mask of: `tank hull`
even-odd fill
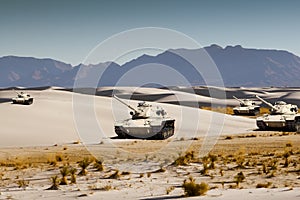
[[[253,108],[245,107],[236,107],[232,109],[234,110],[233,111],[235,115],[249,115],[254,116],[259,114],[260,112],[260,108],[258,107],[251,107]]]
[[[173,119],[169,119],[171,120],[166,120],[161,122],[161,124],[148,125],[131,127],[129,126],[115,125],[115,132],[118,136],[118,138],[127,139],[138,139],[159,140],[163,140],[168,138],[174,135],[174,126],[175,120]]]
[[[33,103],[33,98],[26,98],[28,99],[20,98],[12,98],[12,103],[15,104],[30,105]]]
[[[268,115],[266,116],[257,118],[256,122],[257,126],[260,130],[272,130],[276,129],[277,130],[292,131],[296,131],[296,129],[295,116],[276,115],[272,116],[273,115]]]

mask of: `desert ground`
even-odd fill
[[[300,135],[294,132],[274,131],[258,131],[253,118],[229,115],[198,108],[211,105],[211,99],[207,96],[208,91],[204,87],[196,89],[196,95],[184,88],[176,88],[172,91],[163,89],[143,88],[99,88],[96,96],[74,93],[62,88],[54,88],[34,89],[26,91],[34,97],[34,103],[28,106],[11,104],[10,98],[15,95],[12,89],[4,89],[0,91],[1,134],[0,149],[0,199],[144,199],[180,199],[184,198],[217,199],[300,199]],[[162,106],[176,120],[174,136],[166,140],[158,141],[127,139],[114,139],[114,122],[128,116],[128,109],[111,98],[112,91],[121,98],[126,98],[131,95],[133,100],[124,100],[134,107],[139,100],[146,100],[153,104]],[[232,94],[238,97],[249,97],[257,94],[271,101],[276,98],[294,102],[300,99],[298,88],[247,88],[227,88],[226,93],[227,99],[213,99],[214,103],[219,106],[233,106],[239,104],[230,98]],[[197,184],[202,182],[207,185],[208,191],[204,196],[186,197],[183,182],[189,182],[191,178]],[[59,190],[46,190],[56,184]],[[90,109],[94,112],[84,112]],[[199,107],[194,106],[196,101]]]

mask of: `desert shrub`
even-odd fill
[[[29,186],[29,181],[27,181],[23,179],[22,180],[18,180],[17,183],[19,188],[23,188],[24,189]]]
[[[207,156],[205,156],[202,158],[203,170],[201,170],[201,174],[206,175],[208,174],[208,170],[210,169],[210,158]]]
[[[85,158],[81,161],[79,163],[79,167],[81,167],[81,170],[78,175],[85,176],[87,174],[87,170],[86,168],[90,165],[92,161],[87,157]]]
[[[117,179],[121,177],[121,175],[119,171],[120,170],[116,170],[115,172],[108,177],[108,179]]]
[[[289,163],[289,158],[291,154],[291,152],[289,151],[285,151],[282,156],[283,156],[285,160],[284,167],[288,167]]]
[[[103,162],[100,160],[95,160],[94,168],[98,169],[96,170],[99,171],[103,171],[104,169]]]
[[[63,159],[62,155],[58,154],[55,156],[55,160],[58,162],[62,162],[63,160]]]
[[[174,161],[173,165],[177,166],[182,165],[187,165],[195,158],[194,151],[190,151],[192,152],[186,152],[186,154],[182,156],[180,156]]]
[[[57,176],[53,176],[52,178],[51,176],[51,180],[52,184],[47,190],[58,190],[59,188],[59,180]]]
[[[237,186],[238,188],[239,186],[239,184],[244,180],[245,180],[246,177],[244,176],[243,172],[239,172],[235,177],[234,175],[234,181],[236,182]]]
[[[110,185],[106,185],[102,188],[101,189],[105,191],[108,191],[114,188]]]
[[[71,179],[71,184],[76,184],[77,180],[76,179],[76,175],[77,169],[76,168],[72,168],[70,169]]]
[[[196,180],[191,177],[187,180],[185,180],[182,186],[184,190],[185,196],[196,196],[205,195],[209,189],[209,185],[203,182],[202,182],[199,184],[198,184],[194,181]]]
[[[60,172],[62,176],[62,178],[60,182],[60,185],[67,185],[68,184],[67,177],[69,175],[70,171],[68,167],[69,166],[63,166],[61,170],[60,171]]]
[[[226,135],[225,140],[230,140],[234,138],[231,136],[227,136]]]
[[[174,186],[171,186],[166,189],[166,193],[167,195],[171,193],[175,188]]]
[[[210,154],[208,155],[210,156],[208,156],[211,162],[210,167],[211,169],[215,169],[215,162],[217,161],[218,157],[216,155]]]
[[[269,182],[264,184],[262,183],[258,183],[256,186],[256,188],[269,188],[272,184],[273,183]]]
[[[287,142],[289,143],[286,143],[286,147],[292,147],[292,143],[291,142]]]
[[[120,174],[122,175],[130,175],[131,173],[132,172],[125,171]]]

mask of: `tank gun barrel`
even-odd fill
[[[115,95],[113,95],[113,99],[114,98],[120,102],[121,103],[128,107],[128,108],[132,110],[136,113],[138,113],[138,111],[134,108],[128,104],[123,101]]]
[[[20,93],[13,89],[14,92],[18,95],[20,95]]]
[[[277,110],[277,108],[275,107],[270,103],[266,101],[257,95],[255,95],[255,97],[270,107],[275,110]]]
[[[241,104],[245,104],[246,103],[242,100],[234,96],[232,97],[241,103]]]

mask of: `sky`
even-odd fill
[[[300,56],[300,28],[299,24],[300,14],[300,1],[296,0],[279,1],[275,0],[191,0],[130,0],[125,1],[109,0],[81,0],[0,0],[0,57],[10,55],[43,58],[50,58],[76,65],[82,62],[91,51],[100,43],[114,35],[132,29],[147,27],[157,27],[171,29],[184,34],[198,42],[202,47],[214,44],[224,47],[228,45],[241,45],[245,48],[274,49],[286,50]]]

